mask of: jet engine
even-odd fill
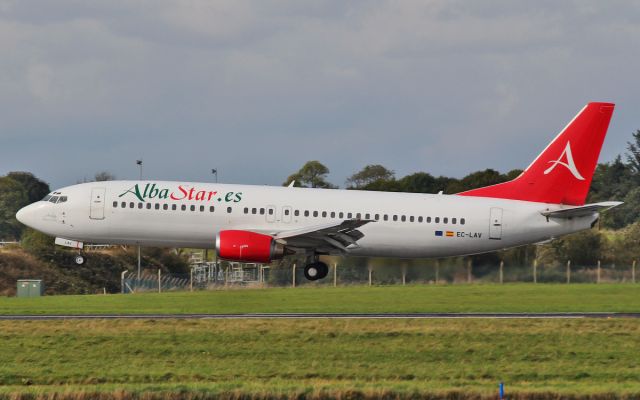
[[[231,261],[265,263],[266,264],[274,260],[283,258],[286,253],[284,245],[278,243],[271,236],[244,230],[221,230],[216,237],[216,250],[218,257]]]

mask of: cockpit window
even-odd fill
[[[57,203],[59,196],[51,196],[49,200],[51,202],[55,204],[56,203]]]
[[[67,201],[67,196],[60,196],[59,201],[58,199],[58,204],[63,203]]]
[[[51,195],[47,195],[41,200],[47,202],[52,197]]]

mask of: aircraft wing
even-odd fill
[[[608,202],[604,202],[588,204],[581,206],[564,208],[555,210],[547,210],[540,213],[548,218],[561,218],[565,219],[590,215],[597,212],[602,212],[622,204],[624,202],[610,201]]]
[[[303,250],[312,249],[320,253],[341,253],[348,252],[349,248],[357,247],[357,241],[365,235],[357,229],[366,224],[375,221],[371,220],[351,219],[338,222],[312,226],[299,229],[295,229],[275,232],[271,232],[270,235],[279,242],[284,244],[290,248]]]

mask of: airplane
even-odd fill
[[[585,204],[591,181],[614,108],[613,103],[593,102],[586,105],[519,176],[511,181],[449,195],[306,188],[160,181],[151,180],[91,182],[65,187],[18,211],[17,219],[27,226],[55,237],[56,244],[77,248],[79,252],[76,262],[82,265],[84,257],[81,251],[85,243],[201,248],[214,248],[219,259],[242,262],[269,263],[291,255],[305,256],[304,275],[310,281],[321,279],[328,275],[328,265],[319,259],[323,255],[405,258],[435,258],[470,255],[543,242],[593,227],[602,212],[623,203],[613,201]]]

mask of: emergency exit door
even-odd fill
[[[491,208],[490,213],[490,224],[489,239],[500,240],[502,235],[502,228],[503,208]]]
[[[106,188],[93,188],[91,192],[90,215],[90,219],[101,220],[105,218],[105,210],[104,212],[105,204],[105,196]]]

